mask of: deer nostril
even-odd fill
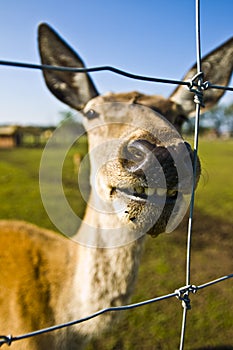
[[[125,167],[128,171],[133,172],[144,171],[147,166],[150,162],[150,158],[152,151],[155,147],[155,146],[145,140],[134,140],[127,145],[124,150],[124,162]]]
[[[137,162],[139,162],[143,161],[145,156],[146,156],[146,150],[143,144],[142,145],[139,141],[135,141],[131,143],[127,146],[127,155],[128,155],[130,160]]]

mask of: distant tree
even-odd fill
[[[227,116],[233,117],[233,103],[230,104],[226,106],[225,105],[224,114]]]
[[[69,142],[69,140],[76,137],[76,135],[78,140],[79,136],[84,134],[85,132],[84,128],[81,122],[79,114],[77,112],[70,110],[60,111],[61,120],[58,125],[61,131],[59,135],[60,135],[62,141],[60,142]]]
[[[76,122],[75,115],[75,113],[73,111],[69,110],[65,110],[60,112],[59,113],[61,117],[61,119],[60,124],[64,122],[72,122],[70,123]]]
[[[203,123],[209,124],[208,123],[208,121],[210,125],[212,124],[215,131],[217,137],[220,137],[221,133],[221,127],[224,120],[224,107],[221,105],[217,105],[209,111],[203,114]]]
[[[225,107],[224,113],[227,118],[228,122],[228,127],[232,137],[233,135],[233,103],[230,104]]]
[[[200,119],[200,131],[201,133],[211,129],[215,132],[216,136],[219,137],[221,136],[222,132],[227,130],[229,132],[233,135],[233,103],[232,103],[228,105],[218,105],[213,108],[209,111],[203,114]],[[184,133],[191,134],[193,133],[195,124],[195,119],[191,118],[188,122],[184,124]]]

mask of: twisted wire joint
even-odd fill
[[[1,335],[0,336],[0,347],[5,344],[8,344],[6,345],[10,346],[12,342],[12,335],[5,336]]]
[[[203,97],[203,91],[208,89],[211,85],[209,81],[207,81],[203,82],[204,74],[203,72],[200,72],[196,74],[187,82],[189,83],[188,86],[189,90],[194,93],[194,100],[195,104],[199,104],[201,107],[205,107]]]

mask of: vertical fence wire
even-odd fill
[[[194,146],[193,177],[193,186],[190,207],[188,226],[187,239],[187,245],[186,268],[186,286],[190,285],[191,281],[191,276],[190,272],[191,264],[191,253],[192,239],[193,217],[194,211],[195,191],[196,175],[197,171],[198,153],[199,128],[200,110],[202,102],[202,90],[203,76],[201,68],[201,44],[200,21],[200,0],[196,0],[195,5],[195,13],[196,47],[197,69],[197,77],[198,85],[196,88],[196,94],[194,97],[194,101],[196,104],[195,127],[194,136]],[[186,328],[187,312],[190,308],[189,293],[190,293],[188,289],[183,298],[183,303],[182,301],[183,308],[183,312],[181,330],[180,341],[180,345],[179,349],[182,350],[184,349],[185,334]]]

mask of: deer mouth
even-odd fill
[[[160,204],[162,202],[168,204],[173,204],[176,200],[178,196],[178,191],[175,189],[155,188],[151,187],[135,186],[136,187],[118,188],[114,188],[112,189],[112,193],[116,192],[121,194],[122,195],[127,197],[132,200],[137,201],[144,202],[148,202],[156,204]]]
[[[123,203],[124,219],[126,222],[133,223],[135,231],[141,233],[143,232],[148,234],[153,237],[155,237],[159,234],[165,232],[172,232],[179,223],[186,211],[190,198],[190,194],[183,189],[175,187],[166,188],[158,186],[154,186],[152,187],[138,184],[133,186],[126,186],[112,187],[111,196]]]

